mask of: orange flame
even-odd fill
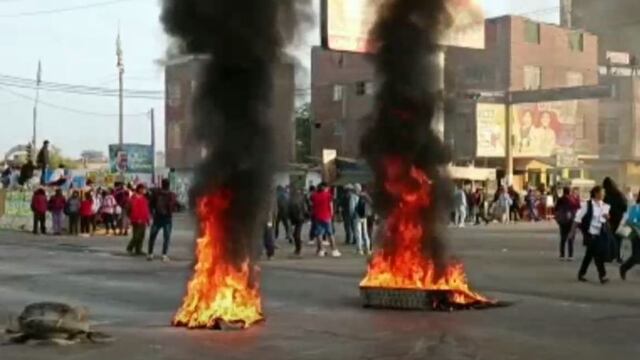
[[[375,254],[369,265],[367,274],[360,284],[361,287],[369,287],[399,289],[414,289],[440,291],[448,291],[450,303],[464,305],[481,302],[485,303],[491,301],[470,290],[462,263],[450,263],[443,272],[437,272],[435,263],[424,254],[423,249],[424,232],[422,218],[424,212],[431,204],[432,183],[423,171],[415,167],[410,167],[407,175],[403,161],[396,159],[389,159],[384,163],[387,173],[385,186],[388,193],[398,199],[398,204],[388,217],[384,237],[386,246]]]
[[[220,321],[229,324],[236,324],[245,328],[263,319],[260,294],[258,285],[252,275],[251,266],[248,258],[239,267],[226,258],[226,246],[227,240],[223,228],[224,215],[230,204],[230,194],[224,191],[220,191],[199,200],[197,214],[200,220],[202,237],[197,240],[197,261],[194,274],[189,284],[185,298],[173,321],[174,326],[185,326],[189,328],[220,328]]]

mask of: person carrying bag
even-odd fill
[[[584,204],[576,215],[570,236],[574,238],[578,228],[580,228],[583,234],[583,239],[586,250],[578,275],[578,280],[582,282],[587,282],[585,276],[589,267],[591,262],[595,262],[601,284],[607,284],[609,280],[606,275],[605,260],[607,256],[608,239],[610,231],[607,231],[606,223],[608,222],[610,206],[603,201],[604,195],[604,191],[600,186],[596,186],[591,191],[591,199]]]

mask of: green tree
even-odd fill
[[[65,157],[63,155],[61,149],[51,145],[50,150],[50,162],[49,166],[52,170],[58,167],[62,164],[69,169],[75,169],[79,167],[79,162],[71,158]]]
[[[296,161],[300,163],[307,163],[311,154],[311,130],[312,124],[310,103],[306,103],[296,108]]]

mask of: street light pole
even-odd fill
[[[118,33],[116,42],[116,46],[117,64],[119,80],[119,124],[118,143],[121,151],[123,146],[123,125],[124,121],[123,117],[123,77],[124,73],[123,52],[121,42],[120,32],[118,29]]]
[[[42,75],[42,70],[41,61],[39,61],[38,66],[36,80],[36,94],[34,102],[33,113],[32,146],[31,150],[32,154],[30,154],[33,158],[35,157],[37,142],[37,110],[39,102],[39,92],[41,83]]]
[[[506,139],[505,146],[506,150],[505,159],[506,160],[505,167],[505,184],[503,185],[509,186],[513,185],[514,166],[513,155],[513,128],[511,112],[512,104],[511,93],[507,92],[505,95],[505,117]]]
[[[155,128],[155,112],[154,108],[151,108],[149,113],[151,130],[151,134],[152,162],[152,179],[151,181],[153,185],[156,185],[156,151]]]

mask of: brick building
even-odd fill
[[[554,25],[535,22],[520,16],[505,16],[486,20],[485,25],[485,50],[468,49],[451,47],[447,49],[445,67],[445,85],[448,96],[446,111],[445,141],[450,145],[457,162],[478,164],[504,169],[504,149],[499,148],[500,142],[504,148],[506,136],[504,129],[506,113],[492,121],[497,129],[487,129],[477,120],[478,112],[475,101],[467,95],[472,92],[533,90],[598,84],[598,38],[589,33],[567,29]],[[598,100],[514,105],[509,116],[514,129],[510,137],[514,149],[516,174],[520,174],[522,182],[549,183],[558,177],[576,177],[575,170],[582,166],[584,161],[598,155]],[[485,133],[492,138],[494,151],[483,150],[480,141]],[[534,147],[529,138],[531,132],[540,134],[539,139]],[[529,168],[532,163],[545,163],[545,169]],[[558,160],[572,157],[571,165]],[[563,168],[552,171],[546,171],[552,168]]]
[[[359,139],[367,125],[366,116],[370,114],[374,103],[374,81],[375,73],[373,65],[368,59],[366,54],[335,51],[315,46],[312,50],[311,92],[312,104],[312,116],[314,123],[312,131],[311,146],[312,155],[318,157],[322,154],[322,149],[336,149],[339,156],[356,158],[359,153]]]
[[[165,76],[166,98],[165,102],[166,154],[166,163],[168,167],[186,171],[192,169],[202,157],[203,150],[192,141],[191,133],[193,120],[191,108],[203,64],[207,60],[207,56],[185,56],[171,61],[166,67]],[[279,163],[284,165],[294,160],[295,152],[294,94],[295,92],[294,65],[286,63],[277,66],[274,78],[274,87],[273,106],[269,115],[274,123],[276,146],[276,158]]]

